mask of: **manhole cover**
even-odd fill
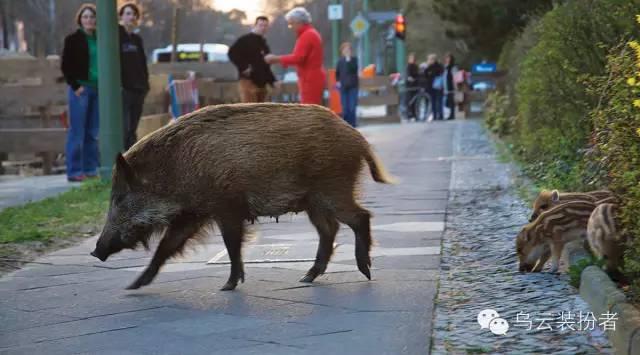
[[[250,263],[268,263],[291,262],[303,262],[314,261],[317,247],[317,243],[299,243],[295,244],[277,244],[255,245],[247,245],[243,247],[243,261],[245,264]],[[226,264],[231,263],[226,249],[220,252],[207,262],[209,264]]]

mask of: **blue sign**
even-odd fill
[[[379,23],[390,22],[395,20],[398,13],[397,11],[382,11],[380,12],[368,12],[367,16],[369,20]]]
[[[478,63],[473,65],[472,68],[472,72],[479,73],[492,73],[497,71],[497,67],[496,63],[484,62],[482,63]]]

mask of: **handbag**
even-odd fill
[[[442,76],[438,76],[434,78],[433,82],[432,87],[437,90],[442,90],[444,86],[444,81]]]
[[[464,100],[464,92],[460,91],[456,91],[455,93],[454,91],[454,102],[458,104],[463,102]]]

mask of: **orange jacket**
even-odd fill
[[[295,66],[298,74],[298,86],[300,91],[301,103],[306,103],[321,104],[326,77],[323,65],[323,46],[322,39],[318,31],[308,24],[301,27],[298,32],[298,37],[292,54],[281,56],[280,61],[283,67],[291,66]]]

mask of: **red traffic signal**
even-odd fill
[[[396,38],[403,40],[406,38],[406,23],[403,15],[399,13],[396,17],[394,26],[395,30],[395,34]]]

